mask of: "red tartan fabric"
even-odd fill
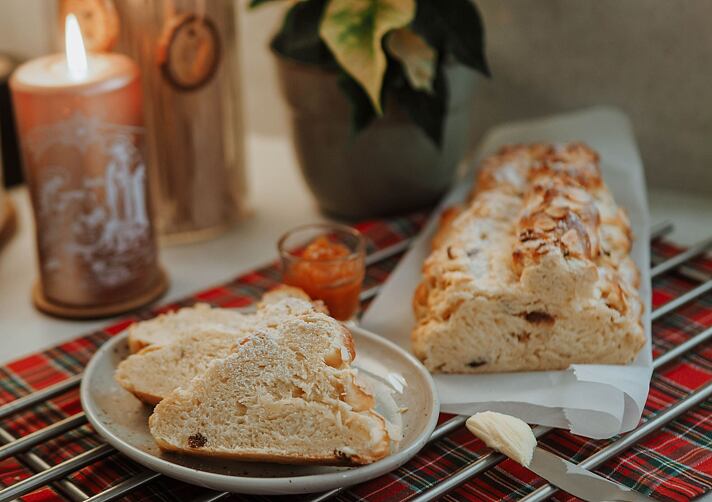
[[[595,470],[600,474],[660,500],[688,501],[712,490],[712,404],[707,401],[641,441],[632,448]],[[0,405],[79,373],[101,344],[136,320],[198,301],[225,307],[246,306],[279,282],[279,271],[271,265],[221,285],[197,293],[190,298],[150,311],[144,311],[97,332],[0,366]],[[335,500],[347,501],[401,502],[410,498],[451,475],[487,451],[484,445],[462,428],[442,439],[426,446],[413,460],[390,474],[344,491]],[[712,346],[707,342],[685,356],[665,366],[654,375],[643,419],[648,419],[712,380]],[[446,496],[444,500],[467,500],[476,501],[517,500],[542,484],[543,480],[512,461],[506,460],[485,473],[473,478]],[[653,325],[654,355],[658,356],[712,325],[712,295],[708,294],[676,310]],[[17,438],[81,411],[77,389],[1,421],[0,426]],[[71,480],[88,494],[95,494],[141,471],[141,467],[117,453],[70,476]],[[52,466],[103,443],[88,424],[31,450]],[[379,249],[416,234],[424,222],[427,214],[419,213],[408,217],[364,222],[357,227],[369,237],[371,250]],[[539,440],[541,445],[563,457],[578,463],[609,443],[578,437],[564,431],[553,431]],[[203,489],[162,477],[131,493],[127,500],[188,500],[207,492]],[[655,280],[653,302],[659,306],[693,288],[698,284],[673,272]],[[0,463],[0,483],[7,486],[33,474],[13,457]],[[400,258],[396,257],[369,267],[365,287],[383,282]],[[29,501],[60,500],[53,488],[46,487],[23,498]],[[652,253],[659,258],[675,255],[681,250],[670,243],[656,242]],[[712,276],[712,259],[699,258],[691,266]],[[231,500],[265,500],[269,498],[234,495]],[[560,491],[554,498],[560,501],[579,500]],[[288,500],[302,500],[306,497],[279,497]]]

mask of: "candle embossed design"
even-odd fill
[[[97,119],[77,113],[68,119],[48,126],[39,127],[29,133],[26,142],[34,166],[44,166],[38,170],[37,185],[37,213],[38,225],[46,230],[38,236],[45,284],[61,279],[64,271],[76,264],[92,272],[95,281],[102,286],[114,287],[131,280],[142,267],[149,266],[156,260],[146,202],[145,166],[140,149],[143,128],[102,123]],[[81,158],[88,155],[96,158],[107,167],[96,176],[84,175],[71,167],[81,163]]]
[[[166,289],[165,279],[158,265],[156,245],[149,211],[146,166],[144,158],[145,136],[142,119],[141,93],[137,66],[127,57],[116,54],[91,54],[72,57],[71,39],[77,39],[78,25],[73,29],[67,24],[67,58],[59,54],[36,59],[20,67],[12,77],[11,84],[26,173],[35,215],[41,285],[35,292],[35,302],[42,310],[71,317],[92,317],[113,314],[136,307],[155,298]]]

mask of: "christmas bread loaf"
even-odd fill
[[[423,278],[412,299],[417,323],[412,333],[413,350],[431,371],[447,373],[477,373],[564,369],[574,363],[624,364],[634,359],[644,344],[641,301],[637,289],[640,275],[629,255],[633,239],[627,216],[616,204],[601,177],[598,155],[584,144],[575,143],[562,145],[539,144],[507,147],[483,161],[476,184],[468,200],[460,206],[446,210],[432,244],[433,248],[423,267]]]

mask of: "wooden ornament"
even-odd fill
[[[192,13],[179,15],[168,21],[159,45],[159,52],[158,61],[163,75],[168,82],[176,88],[185,91],[197,89],[206,84],[214,76],[220,61],[220,41],[217,29],[210,19]]]

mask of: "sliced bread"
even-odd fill
[[[146,403],[152,405],[156,404],[178,386],[185,384],[196,375],[204,371],[213,359],[225,357],[231,353],[233,347],[241,337],[235,334],[216,331],[199,331],[193,334],[184,336],[178,341],[164,345],[150,345],[120,363],[115,374],[115,379],[120,385]]]
[[[240,323],[233,323],[230,327],[210,321],[190,324],[190,332],[183,326],[182,331],[167,334],[160,340],[157,335],[152,338],[154,343],[131,355],[119,364],[114,378],[120,385],[146,403],[152,405],[156,404],[174,389],[189,382],[192,378],[204,371],[213,359],[226,357],[237,342],[256,331],[277,327],[286,320],[294,317],[316,313],[318,309],[309,301],[293,296],[265,296],[254,315],[244,316]],[[346,356],[335,354],[332,360],[341,360]],[[222,309],[207,309],[213,314]],[[196,308],[193,312],[205,310]]]
[[[264,326],[252,335],[241,340],[228,357],[214,360],[205,371],[171,393],[158,404],[149,420],[150,430],[160,448],[187,454],[284,463],[314,463],[336,465],[358,465],[375,461],[389,454],[390,442],[383,417],[374,411],[374,398],[355,382],[355,371],[349,366],[355,354],[350,333],[340,323],[321,313],[313,311],[293,316],[271,326]]]
[[[185,335],[190,335],[198,331],[204,331],[230,333],[248,327],[254,320],[251,316],[242,314],[234,310],[218,308],[214,308],[207,304],[200,303],[190,307],[185,307],[173,312],[162,314],[154,318],[131,325],[128,329],[128,342],[130,351],[135,353],[150,345],[166,345]]]
[[[193,306],[182,308],[176,311],[159,315],[155,318],[133,324],[128,329],[128,341],[130,352],[135,353],[150,345],[166,345],[185,335],[194,335],[196,331],[232,333],[241,332],[252,327],[258,320],[253,313],[245,314],[232,309],[215,308],[203,303],[199,303]],[[290,298],[310,302],[317,311],[329,313],[322,301],[312,301],[306,293],[299,288],[286,285],[280,285],[264,294],[257,306],[258,312],[266,307]]]

